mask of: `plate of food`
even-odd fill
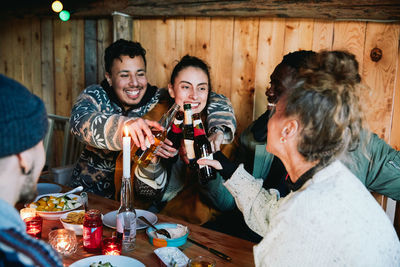
[[[103,224],[108,227],[115,229],[116,229],[116,218],[117,210],[109,212],[103,216]],[[154,213],[144,210],[139,209],[135,209],[137,217],[138,218],[139,216],[143,216],[154,225],[157,221],[158,219],[157,217]],[[137,228],[138,230],[147,228],[148,227],[145,223],[140,220],[137,220]]]
[[[76,209],[82,206],[80,196],[72,194],[69,194],[59,198],[63,194],[59,193],[55,193],[53,194],[39,195],[33,202],[27,205],[27,207],[34,208],[36,209],[38,215],[44,219],[51,220],[58,220],[61,216],[61,215],[65,213]]]
[[[139,267],[144,267],[145,265],[139,261],[133,258],[125,256],[104,255],[100,255],[98,256],[94,256],[85,258],[75,262],[69,266],[72,267],[113,267],[118,266],[118,267],[122,266]]]

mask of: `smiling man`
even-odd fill
[[[92,85],[86,88],[79,96],[72,110],[70,119],[71,131],[80,141],[86,144],[73,172],[71,186],[83,185],[85,191],[89,191],[108,198],[113,198],[115,194],[114,176],[117,158],[122,148],[122,134],[124,126],[128,127],[129,132],[136,146],[146,150],[145,141],[147,137],[151,143],[154,141],[150,128],[154,127],[159,128],[159,123],[142,118],[156,107],[159,102],[169,99],[168,91],[164,88],[160,89],[149,84],[146,75],[146,52],[140,43],[120,39],[109,46],[105,51],[105,78],[100,85]],[[232,108],[228,99],[220,95],[213,93],[209,100],[213,103],[207,111],[210,115],[208,121],[211,131],[216,135],[222,133],[227,142],[232,141],[236,127],[236,123]],[[175,155],[176,151],[173,147],[163,146],[165,155]],[[219,125],[222,117],[224,121],[223,128]],[[151,117],[156,121],[160,117]]]

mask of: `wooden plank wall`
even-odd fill
[[[202,58],[211,66],[212,84],[214,90],[230,98],[235,109],[238,122],[238,134],[266,109],[265,89],[268,85],[271,72],[287,53],[301,49],[318,51],[322,49],[345,49],[355,54],[360,64],[360,72],[366,85],[363,91],[362,99],[366,106],[366,117],[370,128],[396,148],[400,148],[400,88],[399,47],[400,23],[392,23],[329,21],[308,19],[247,18],[198,18],[193,17],[174,19],[136,19],[132,20],[133,34],[132,39],[141,42],[147,51],[148,77],[150,83],[162,87],[167,85],[172,68],[181,57],[188,53]],[[0,72],[20,81],[45,101],[48,112],[69,117],[72,104],[84,87],[92,83],[101,81],[104,76],[103,51],[112,41],[112,18],[92,20],[74,19],[67,22],[47,19],[26,19],[0,20]],[[383,57],[378,63],[370,60],[370,50],[377,47],[383,51]]]

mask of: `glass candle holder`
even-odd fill
[[[39,216],[34,216],[36,217],[28,217],[24,219],[25,225],[26,223],[26,233],[31,236],[37,239],[41,238],[42,230],[43,219]]]
[[[62,255],[64,256],[68,256],[76,252],[77,248],[77,241],[76,236],[74,231],[66,229],[58,229],[51,231],[49,234],[49,244],[58,252]]]
[[[102,242],[102,254],[105,255],[119,255],[121,254],[122,244],[121,240],[119,240],[115,237],[110,237],[108,238],[104,238]]]
[[[26,220],[24,219],[34,217],[36,216],[36,209],[32,208],[24,208],[20,210],[20,215],[22,220]]]
[[[187,266],[192,267],[214,267],[216,266],[216,262],[213,258],[205,256],[196,256],[198,257],[191,258]]]

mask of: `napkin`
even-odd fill
[[[168,231],[170,233],[171,237],[170,239],[173,239],[181,237],[185,235],[188,231],[187,226],[184,226],[180,224],[177,224],[176,227],[162,228]],[[164,239],[169,239],[165,236],[157,233],[155,233],[157,238]]]

